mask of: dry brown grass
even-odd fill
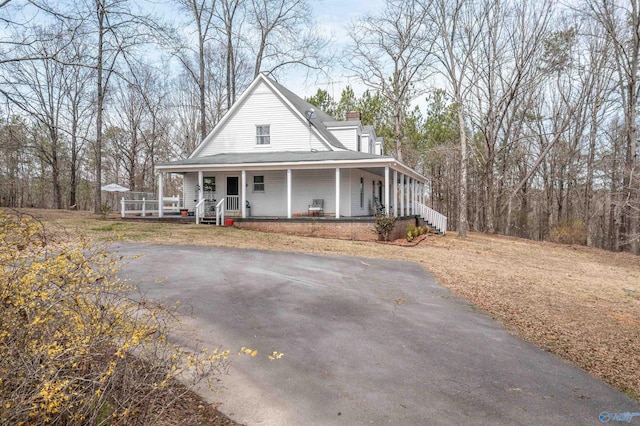
[[[118,232],[122,240],[166,244],[186,244],[361,256],[414,261],[420,263],[437,278],[438,282],[485,310],[519,336],[571,362],[635,398],[640,394],[640,257],[622,253],[613,253],[595,249],[529,241],[520,239],[472,233],[465,241],[450,233],[446,237],[430,236],[416,247],[400,247],[374,243],[312,238],[205,226],[141,222],[122,222],[113,217],[107,222],[87,212],[57,212],[31,210],[33,214],[67,229],[86,233],[95,239],[104,239]]]

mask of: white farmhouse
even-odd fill
[[[372,126],[363,126],[358,113],[348,113],[346,121],[339,121],[313,106],[267,76],[259,75],[188,159],[156,165],[159,173],[159,199],[163,200],[163,177],[165,173],[178,173],[184,176],[184,208],[194,212],[198,222],[223,214],[241,221],[303,219],[320,217],[325,219],[370,218],[377,213],[400,216],[425,216],[424,195],[425,177],[392,157],[384,155],[382,139],[377,137]],[[447,226],[440,224],[440,233]]]

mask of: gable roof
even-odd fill
[[[308,120],[312,125],[332,147],[342,150],[348,150],[331,132],[329,132],[325,123],[337,121],[337,120],[303,99],[288,89],[277,82],[262,74],[259,74],[268,82],[283,96],[287,99],[292,106],[307,120],[305,112],[313,109],[315,117]]]
[[[335,119],[324,112],[316,109],[313,105],[307,102],[291,91],[263,74],[259,74],[256,78],[242,94],[211,131],[188,158],[195,158],[199,152],[214,139],[214,136],[225,123],[230,120],[236,110],[241,107],[245,100],[259,83],[263,82],[273,90],[277,96],[281,97],[284,101],[299,117],[301,121],[310,123],[312,127],[326,146],[331,150],[348,150],[326,127],[325,122],[335,121]],[[305,112],[313,109],[315,117],[307,120]]]

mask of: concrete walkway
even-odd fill
[[[217,248],[130,244],[120,244],[115,249],[125,256],[144,255],[124,267],[121,274],[139,282],[150,298],[180,302],[194,313],[192,323],[202,343],[210,347],[224,347],[235,353],[242,346],[258,350],[258,356],[233,356],[231,374],[223,377],[221,393],[206,395],[211,401],[222,401],[221,412],[246,425],[425,425],[440,424],[507,425],[514,424],[577,425],[600,424],[600,413],[640,412],[640,404],[615,389],[528,343],[511,336],[500,324],[441,286],[417,264],[374,259]],[[269,361],[267,357],[274,350],[285,354],[281,360]],[[182,344],[191,345],[195,342],[178,337]],[[640,417],[633,417],[631,424],[640,424]]]

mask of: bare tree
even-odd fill
[[[640,94],[640,0],[593,0],[588,3],[589,13],[606,30],[606,34],[611,44],[615,60],[619,101],[623,111],[624,123],[625,145],[624,174],[623,182],[624,200],[622,219],[620,224],[621,232],[625,237],[625,242],[633,253],[640,254],[640,233],[637,225],[640,220],[639,171],[639,162],[636,154],[638,137],[637,124],[637,111]]]
[[[69,208],[77,208],[78,204],[77,194],[79,181],[79,173],[82,162],[81,156],[89,139],[90,128],[95,115],[93,103],[94,98],[91,89],[91,84],[96,78],[94,69],[81,66],[67,66],[62,88],[63,95],[65,99],[64,106],[66,112],[63,116],[65,132],[70,140],[69,150]],[[88,56],[87,46],[75,38],[73,42],[65,51],[65,62],[78,63],[83,63]]]
[[[273,74],[284,67],[300,67],[309,71],[324,72],[331,64],[333,57],[327,50],[329,40],[325,37],[315,25],[312,15],[310,6],[307,0],[251,0],[249,18],[252,28],[246,36],[255,60],[254,71],[254,79],[260,73]],[[254,30],[258,36],[253,36]]]
[[[351,43],[344,55],[349,63],[351,68],[366,85],[389,99],[394,111],[395,141],[394,152],[399,161],[403,158],[402,148],[404,136],[403,119],[406,113],[406,107],[409,101],[425,92],[426,88],[423,83],[433,71],[431,67],[433,59],[430,48],[433,44],[433,34],[429,27],[430,22],[427,18],[427,12],[430,6],[430,2],[423,4],[398,0],[387,0],[383,11],[375,15],[366,15],[351,26],[349,32]]]
[[[223,37],[223,42],[226,47],[225,68],[227,109],[231,108],[236,99],[237,91],[237,60],[238,52],[242,47],[240,44],[241,39],[239,35],[241,31],[239,20],[243,20],[244,16],[242,14],[245,0],[220,0],[217,15],[221,23],[220,31]]]
[[[454,2],[443,0],[437,0],[425,6],[429,17],[435,24],[435,28],[437,32],[436,41],[433,53],[440,65],[441,74],[446,78],[451,96],[455,103],[458,129],[460,140],[460,160],[459,219],[458,232],[460,237],[466,238],[468,226],[467,215],[467,169],[468,165],[467,144],[467,133],[468,119],[466,113],[468,92],[474,83],[473,79],[469,79],[470,58],[477,47],[484,28],[483,21],[484,15],[476,11],[471,2],[464,0],[458,0]]]
[[[495,232],[497,228],[496,217],[502,213],[499,206],[508,204],[500,201],[503,195],[505,181],[502,173],[496,174],[496,161],[514,148],[522,122],[523,114],[537,102],[536,96],[546,74],[544,69],[539,65],[543,50],[542,45],[547,36],[555,4],[553,0],[534,5],[528,2],[516,3],[487,0],[481,3],[482,23],[484,27],[478,48],[471,52],[470,74],[474,82],[473,103],[470,107],[475,126],[479,132],[482,144],[476,145],[476,155],[483,171],[482,199],[484,218],[481,230]]]
[[[208,132],[206,106],[206,49],[207,45],[213,37],[216,30],[214,20],[216,12],[216,0],[177,0],[178,4],[191,13],[195,27],[197,42],[197,73],[193,68],[188,58],[183,54],[177,54],[184,67],[198,84],[199,97],[200,131],[200,141],[204,140]]]
[[[62,149],[61,114],[63,107],[63,83],[69,70],[57,62],[50,59],[15,61],[5,63],[5,82],[0,92],[16,106],[36,120],[37,126],[45,132],[45,137],[35,137],[33,148],[40,158],[51,170],[51,180],[53,188],[53,206],[57,209],[62,208],[61,167],[61,161],[60,157]],[[29,46],[28,50],[24,48],[16,52],[23,57],[36,57],[49,58],[51,51],[59,52],[59,46],[42,40],[62,40],[64,36],[64,30],[57,28],[36,28],[34,39],[39,41]],[[53,38],[52,33],[59,34]]]

